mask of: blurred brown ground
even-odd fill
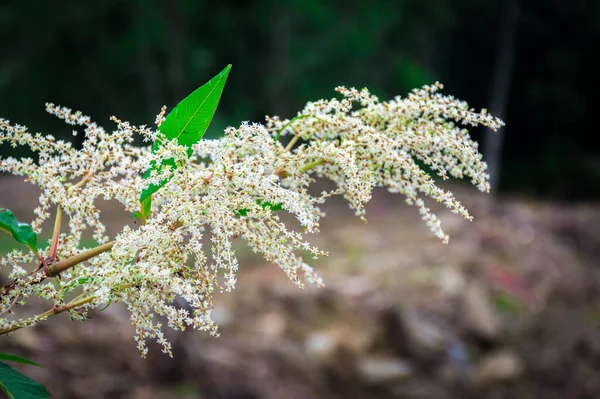
[[[416,208],[407,206],[401,197],[377,190],[367,210],[368,224],[356,219],[341,199],[334,199],[323,207],[328,216],[322,220],[322,233],[310,239],[331,255],[314,263],[328,286],[297,289],[276,266],[265,263],[240,244],[241,269],[235,292],[218,295],[213,315],[221,327],[219,339],[197,331],[166,332],[174,346],[174,360],[164,355],[151,343],[149,359],[142,359],[136,349],[127,311],[118,304],[92,316],[86,323],[70,322],[64,313],[33,328],[0,337],[0,351],[22,355],[44,365],[46,369],[19,368],[48,387],[56,398],[299,398],[596,398],[600,389],[600,212],[599,204],[557,204],[517,198],[500,198],[492,203],[478,192],[458,186],[452,187],[475,218],[472,223],[434,206],[451,238],[448,246],[439,242],[419,219]],[[0,207],[10,208],[25,221],[38,200],[36,188],[11,177],[0,180]],[[104,211],[109,232],[113,235],[130,216],[107,205]]]

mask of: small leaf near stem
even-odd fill
[[[141,218],[142,224],[143,225],[144,225],[151,212],[152,196],[150,195],[140,202],[142,203],[141,204],[139,216]]]
[[[10,210],[2,208],[0,208],[0,230],[3,230],[12,235],[15,240],[27,246],[36,256],[40,261],[42,260],[37,248],[37,234],[35,233],[30,225],[18,221]]]

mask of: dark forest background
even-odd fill
[[[600,195],[600,149],[596,124],[600,38],[600,2],[596,0],[468,0],[324,1],[318,0],[194,1],[190,0],[78,1],[13,1],[0,3],[0,116],[30,126],[30,130],[72,137],[69,128],[43,112],[44,103],[49,101],[81,110],[107,128],[110,114],[137,124],[151,124],[163,103],[171,107],[230,63],[234,65],[210,133],[214,135],[227,125],[238,125],[242,120],[263,121],[265,114],[293,117],[306,101],[333,96],[336,85],[367,87],[384,99],[437,80],[445,84],[445,92],[469,102],[475,108],[486,107],[507,121],[503,134],[490,141],[488,132],[474,132],[492,164],[496,153],[500,167],[499,190],[557,200],[590,199]]]

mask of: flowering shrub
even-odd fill
[[[66,310],[72,319],[83,320],[91,309],[119,302],[126,304],[137,332],[135,339],[143,356],[147,355],[146,339],[156,339],[170,356],[171,350],[156,316],[164,317],[170,327],[179,331],[189,327],[218,334],[210,315],[214,290],[229,291],[235,287],[238,261],[231,242],[241,239],[268,261],[277,264],[298,287],[305,281],[320,285],[324,282],[300,256],[307,253],[316,258],[327,254],[306,241],[306,233],[319,233],[320,205],[333,195],[342,195],[359,218],[365,218],[365,207],[375,187],[385,187],[391,192],[403,194],[410,205],[415,205],[434,235],[447,242],[439,221],[424,202],[429,197],[470,220],[471,216],[449,191],[442,190],[418,162],[424,164],[442,179],[467,177],[482,192],[489,189],[485,163],[463,125],[483,125],[495,130],[504,124],[484,111],[474,112],[467,104],[440,93],[440,83],[413,91],[408,97],[381,102],[367,90],[336,88],[342,98],[310,102],[291,121],[269,116],[265,124],[242,123],[238,128],[229,127],[220,140],[201,140],[215,110],[230,67],[181,102],[167,117],[164,107],[156,119],[157,129],[131,124],[112,117],[117,127],[109,133],[80,112],[46,103],[46,111],[83,130],[86,139],[81,149],[49,135],[30,134],[25,127],[0,118],[0,144],[29,147],[39,158],[0,158],[0,171],[15,174],[40,187],[41,193],[32,226],[19,223],[9,211],[0,209],[0,226],[30,248],[9,252],[0,262],[11,281],[0,289],[0,335],[30,326]],[[95,199],[115,200],[140,220],[135,229],[126,225],[116,237],[107,237]],[[52,302],[49,311],[29,318],[14,317],[13,310],[35,296]],[[51,217],[50,209],[56,209],[53,235],[47,249],[38,250],[36,240],[43,222]],[[307,190],[316,178],[323,177],[334,181],[337,189],[314,195]],[[90,228],[99,247],[81,250],[82,232]],[[279,212],[292,213],[302,229],[284,224]],[[138,135],[149,145],[134,145],[134,136]],[[185,308],[176,305],[176,297],[188,303]],[[65,230],[62,219],[69,219]]]

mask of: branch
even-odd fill
[[[58,243],[62,218],[62,211],[60,205],[58,205],[57,208],[55,221],[50,250],[50,257],[49,261],[52,262],[56,259],[56,256],[58,247]]]
[[[69,188],[69,190],[75,190],[81,187],[86,183],[93,177],[94,173],[94,172],[91,171],[87,173],[82,180],[77,183]]]
[[[47,278],[57,276],[61,273],[78,264],[83,262],[111,249],[114,245],[115,241],[112,241],[61,261],[47,266],[45,264],[41,269],[34,272],[23,282],[26,284],[36,284],[41,282]],[[13,279],[1,288],[0,295],[5,295],[10,292],[13,288],[17,286],[18,279]]]
[[[93,295],[88,297],[77,300],[74,300],[63,306],[54,307],[43,313],[32,317],[22,321],[10,327],[4,329],[0,329],[0,335],[6,334],[27,326],[32,325],[49,317],[81,306],[92,301],[97,298]]]
[[[47,277],[53,277],[58,275],[62,272],[80,263],[99,255],[104,252],[109,251],[113,247],[115,242],[112,241],[71,257],[48,266]]]

